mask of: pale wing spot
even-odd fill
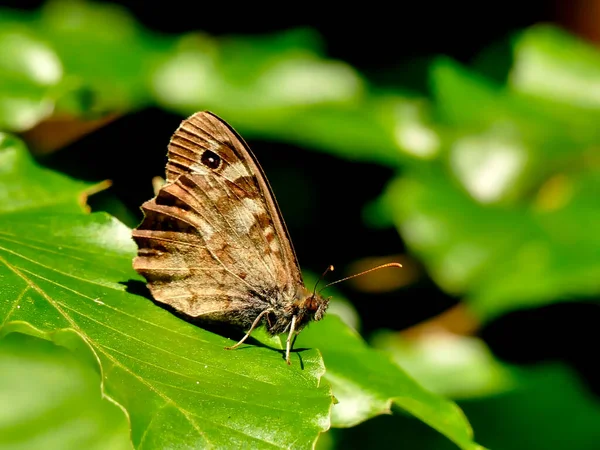
[[[237,232],[241,234],[247,234],[256,222],[259,215],[265,214],[265,211],[260,202],[250,198],[244,198],[242,201],[242,206],[237,208],[237,214],[233,218],[234,224],[233,224]]]
[[[255,213],[248,214],[247,212],[238,210],[238,214],[233,218],[233,224],[236,230],[240,234],[245,234],[249,233],[250,229],[256,222],[256,218]]]
[[[203,164],[195,163],[189,166],[192,173],[195,174],[202,175],[206,175],[208,174],[208,170],[206,168]]]
[[[229,165],[222,171],[222,176],[226,179],[230,181],[235,182],[238,178],[250,177],[250,175],[241,161],[238,161],[234,163]]]
[[[200,232],[200,234],[204,240],[209,240],[215,232],[215,229],[206,221],[202,219],[199,220],[195,222],[195,223],[197,227]]]
[[[270,225],[263,230],[263,234],[269,244],[269,247],[272,252],[275,253],[279,252],[280,250],[279,244],[275,238],[275,233],[273,227]]]
[[[281,249],[278,242],[275,238],[275,234],[271,224],[263,230],[263,234],[267,240],[271,252],[275,253],[279,253]],[[254,217],[257,217],[265,213],[263,206],[258,202],[250,198],[244,198],[243,202],[247,209],[251,211]]]
[[[263,214],[265,214],[265,210],[261,203],[261,202],[255,200],[251,198],[245,198],[241,200],[245,208],[250,211],[253,215],[257,216]]]
[[[268,239],[266,240],[271,240],[274,235],[274,230],[272,226],[270,225],[263,230],[263,232],[264,236]]]
[[[269,245],[270,248],[273,253],[278,253],[280,250],[279,244],[278,244],[277,240],[273,240]]]

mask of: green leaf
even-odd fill
[[[543,364],[524,369],[505,365],[506,369],[519,374],[516,385],[508,391],[494,395],[466,400],[459,403],[471,419],[479,441],[489,449],[563,450],[580,449],[595,449],[600,438],[598,423],[600,419],[600,407],[596,399],[573,371],[560,364]],[[414,450],[452,450],[452,445],[440,436],[429,432],[412,418],[397,415],[379,417],[349,430],[332,430],[339,441],[337,448],[372,448],[388,450],[403,448]]]
[[[324,59],[309,47],[282,46],[280,42],[287,42],[290,32],[271,36],[267,46],[261,39],[258,49],[246,42],[247,38],[231,38],[220,42],[204,36],[187,36],[182,38],[174,51],[157,67],[153,78],[152,89],[157,102],[164,107],[187,115],[200,109],[210,109],[224,117],[247,138],[255,136],[292,142],[333,153],[346,158],[381,162],[396,166],[404,148],[413,144],[417,152],[432,154],[437,150],[437,136],[424,123],[421,112],[416,110],[412,101],[398,96],[368,95],[364,80],[353,68],[342,62]],[[252,61],[252,70],[246,70],[247,61]],[[413,108],[409,111],[402,107],[406,105]]]
[[[140,280],[131,268],[131,259],[135,252],[129,229],[104,214],[47,216],[22,213],[10,215],[3,220],[0,232],[0,275],[3,279],[1,294],[6,300],[1,305],[0,316],[6,323],[5,330],[28,331],[20,324],[27,323],[31,328],[30,332],[49,339],[57,339],[53,333],[61,333],[63,344],[70,347],[85,348],[103,375],[105,393],[126,409],[131,417],[133,445],[156,447],[185,443],[189,446],[250,446],[258,448],[297,446],[308,447],[329,424],[330,390],[320,379],[325,369],[317,351],[309,350],[302,353],[303,369],[296,360],[290,368],[282,361],[280,351],[253,345],[231,353],[223,349],[231,341],[189,324],[156,306],[147,299],[127,292],[125,285]],[[75,330],[75,336],[67,336],[61,330]]]
[[[451,60],[440,58],[432,69],[432,83],[439,115],[450,127],[444,134],[447,153],[448,170],[464,187],[470,194],[482,203],[507,203],[522,199],[546,180],[549,175],[568,166],[579,164],[579,160],[590,153],[589,146],[600,143],[600,137],[593,116],[586,112],[561,109],[498,85]]]
[[[600,250],[599,236],[589,231],[600,227],[600,215],[591,202],[600,192],[596,146],[600,142],[594,114],[580,109],[564,109],[500,86],[448,59],[440,59],[433,67],[432,80],[440,116],[450,127],[444,134],[444,154],[434,162],[408,166],[404,176],[392,183],[386,194],[369,208],[371,223],[386,224],[391,217],[411,249],[422,257],[432,276],[441,287],[454,295],[464,295],[482,319],[486,320],[513,309],[537,306],[566,299],[592,298],[599,293],[600,266],[596,256]]]
[[[0,213],[12,212],[23,210],[39,210],[72,212],[81,211],[86,199],[85,192],[91,189],[92,184],[79,181],[40,166],[36,164],[20,140],[10,135],[0,132]]]
[[[299,343],[315,341],[311,345],[296,352],[292,367],[287,366],[281,359],[282,344],[279,338],[270,338],[260,331],[252,335],[263,345],[249,345],[230,352],[223,349],[232,341],[186,322],[135,293],[144,285],[142,278],[132,270],[131,263],[135,250],[130,229],[104,213],[87,215],[76,211],[77,199],[87,186],[35,165],[19,142],[11,138],[2,151],[8,155],[4,181],[21,187],[24,197],[16,200],[6,195],[7,210],[0,223],[0,305],[1,333],[20,332],[51,340],[72,350],[101,373],[103,393],[125,409],[131,422],[134,446],[162,447],[181,444],[203,446],[310,447],[321,433],[329,427],[332,398],[329,384],[321,380],[326,370],[317,348],[321,345],[330,360],[329,377],[340,392],[341,406],[336,414],[337,424],[346,426],[390,410],[392,403],[400,406],[446,435],[463,448],[477,448],[470,439],[470,427],[455,405],[425,391],[384,357],[373,352],[346,326],[333,316],[301,333]],[[56,213],[44,207],[48,202],[23,201],[28,195],[43,198],[40,188],[28,190],[25,180],[34,180],[31,186],[50,186],[55,201]],[[376,391],[373,395],[370,379],[375,381]]]
[[[594,449],[600,439],[600,431],[597,425],[600,419],[600,407],[597,401],[574,371],[562,364],[553,363],[540,365],[520,370],[519,383],[516,388],[504,394],[462,402],[461,405],[473,420],[473,424],[480,440],[491,449],[518,448],[525,448],[533,450],[545,450],[550,448],[554,450],[587,449]],[[502,424],[502,432],[498,433],[498,424]]]
[[[526,30],[518,35],[513,45],[514,63],[510,73],[509,86],[511,92],[521,97],[531,106],[555,118],[558,123],[556,129],[569,136],[571,140],[584,146],[595,146],[600,140],[600,132],[595,125],[600,119],[600,97],[597,86],[600,79],[600,53],[597,49],[557,28],[546,25],[539,25]]]
[[[509,208],[481,204],[456,187],[448,175],[437,167],[397,179],[390,184],[380,206],[384,204],[411,249],[423,258],[431,275],[442,288],[456,295],[466,295],[466,299],[482,319],[487,320],[511,310],[579,298],[592,298],[600,292],[600,262],[597,257],[600,252],[600,238],[596,232],[600,227],[600,211],[594,205],[600,191],[600,175],[594,169],[556,177],[548,181],[530,206]]]
[[[11,130],[22,131],[29,128],[52,113],[55,98],[58,92],[57,86],[61,83],[63,75],[63,67],[57,55],[49,45],[38,38],[25,28],[8,24],[0,30],[0,100],[0,130]]]
[[[517,91],[589,109],[598,109],[600,105],[600,52],[594,47],[558,28],[546,25],[542,25],[525,30],[517,39],[514,46],[514,66],[511,72],[510,81],[512,87]]]
[[[370,342],[376,348],[388,351],[396,363],[433,392],[455,399],[469,399],[501,394],[514,388],[516,384],[515,373],[495,359],[491,351],[481,339],[469,336],[461,336],[442,331],[424,335],[417,339],[405,339],[399,333],[382,330],[376,333]]]
[[[96,363],[103,376],[105,394],[128,410],[132,425],[132,438],[135,446],[164,447],[170,445],[236,447],[249,445],[255,448],[287,447],[293,445],[308,448],[329,425],[330,388],[319,381],[325,370],[317,350],[302,352],[303,367],[295,360],[291,368],[282,361],[280,352],[267,347],[253,346],[230,352],[223,349],[231,341],[185,322],[156,306],[146,298],[128,292],[125,286],[141,282],[130,266],[136,248],[130,238],[130,230],[105,214],[81,215],[46,215],[22,213],[4,217],[0,231],[0,277],[4,278],[0,292],[5,300],[0,307],[0,316],[5,323],[5,331],[29,331],[21,325],[27,323],[31,333],[56,341],[58,332],[63,345],[73,348],[83,348]],[[70,335],[61,330],[75,330]]]
[[[513,96],[501,86],[468,68],[446,57],[439,57],[432,66],[430,75],[433,94],[436,101],[436,106],[441,118],[447,123],[457,126],[472,128],[486,126],[501,121],[508,121],[518,124],[523,128],[543,128],[545,120],[551,119],[518,97]]]
[[[516,384],[516,373],[496,359],[483,340],[470,336],[461,336],[441,331],[435,333],[425,334],[417,339],[406,339],[396,332],[382,330],[376,333],[371,340],[371,344],[376,348],[388,351],[396,363],[433,392],[455,399],[469,399],[501,394],[513,389]]]
[[[13,45],[0,64],[0,81],[3,67],[8,73],[19,67],[22,59],[26,59],[29,72],[35,74],[49,69],[34,58],[25,58],[40,45],[52,58],[60,75],[50,91],[23,76],[17,77],[0,92],[0,129],[4,110],[6,122],[5,129],[29,129],[50,114],[67,114],[77,117],[134,110],[152,103],[185,115],[203,109],[210,109],[223,116],[246,136],[278,139],[330,152],[343,157],[398,166],[404,157],[432,158],[439,150],[439,137],[430,124],[420,99],[370,89],[364,77],[345,62],[324,57],[319,35],[309,29],[290,30],[260,37],[239,36],[215,38],[200,32],[171,37],[159,35],[144,28],[120,5],[55,0],[48,3],[36,13],[17,15],[8,13],[4,24],[19,30],[20,45]],[[23,98],[13,98],[21,90]]]
[[[4,164],[0,187],[6,192],[3,203],[10,212],[4,214],[0,223],[0,319],[3,334],[17,331],[48,339],[74,350],[102,374],[103,393],[125,409],[130,417],[133,445],[162,448],[172,445],[264,448],[298,446],[308,448],[329,425],[329,412],[332,400],[329,385],[320,381],[325,369],[320,354],[315,349],[302,352],[302,366],[297,359],[290,368],[281,358],[281,342],[256,333],[265,345],[251,345],[232,352],[224,350],[232,341],[185,322],[134,292],[144,284],[131,265],[135,250],[130,229],[104,213],[88,215],[76,211],[77,201],[86,185],[39,167],[29,159],[23,146],[11,138],[0,153],[9,164]],[[7,195],[20,186],[22,196]]]
[[[187,115],[198,110],[209,109],[223,116],[247,137],[278,139],[333,153],[342,157],[399,166],[406,157],[431,158],[439,151],[440,139],[423,108],[422,99],[372,89],[362,75],[345,62],[324,57],[320,37],[310,29],[290,30],[260,37],[240,36],[215,38],[199,31],[179,36],[163,36],[145,29],[120,5],[81,1],[53,0],[34,13],[15,14],[0,9],[4,28],[19,30],[19,42],[2,53],[5,57],[0,63],[0,82],[3,78],[3,69],[9,75],[25,61],[28,72],[10,78],[10,83],[0,83],[0,129],[15,130],[31,128],[50,114],[83,117],[126,112],[153,104]],[[26,76],[43,73],[53,67],[57,80],[50,86],[40,86]],[[54,65],[35,59],[42,48]],[[0,50],[4,50],[2,40],[0,32]]]
[[[461,410],[454,403],[424,389],[383,353],[375,351],[364,342],[357,333],[345,325],[338,317],[330,315],[320,322],[313,324],[300,334],[296,342],[297,347],[319,347],[327,366],[326,379],[331,383],[338,403],[334,405],[332,412],[332,425],[338,427],[349,427],[382,413],[390,413],[393,407],[401,409],[411,414],[446,436],[462,449],[482,449],[473,440],[471,427]]]
[[[0,340],[0,435],[0,447],[18,449],[43,448],[47,450],[73,448],[126,450],[131,448],[128,423],[122,410],[101,395],[99,376],[90,366],[65,349],[42,340],[14,333]]]
[[[139,26],[131,15],[121,5],[79,1],[59,1],[49,1],[41,10],[40,18],[36,25],[36,30],[46,41],[50,42],[60,57],[65,69],[72,82],[91,90],[93,99],[87,106],[93,111],[103,113],[109,111],[131,110],[146,104],[149,100],[149,82],[154,67],[170,47],[172,39],[164,38],[155,34],[148,33]]]

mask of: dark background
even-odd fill
[[[505,37],[511,32],[539,22],[569,22],[575,13],[577,1],[541,0],[520,1],[456,2],[401,1],[391,4],[387,2],[367,2],[341,7],[313,1],[260,5],[255,2],[189,2],[178,0],[164,2],[146,2],[138,1],[102,2],[124,5],[145,26],[159,32],[178,34],[186,31],[201,30],[215,35],[240,34],[261,34],[299,27],[312,27],[322,36],[328,56],[346,61],[361,71],[374,72],[404,67],[410,61],[437,54],[445,54],[466,62],[491,43]],[[21,9],[38,9],[45,1],[3,0],[0,5]]]

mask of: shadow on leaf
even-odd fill
[[[193,325],[225,338],[230,339],[237,342],[243,338],[245,331],[233,325],[209,321],[196,317],[189,316],[177,310],[171,306],[157,301],[153,298],[149,290],[144,282],[139,280],[131,279],[127,281],[119,283],[125,286],[128,293],[144,297],[162,309]],[[268,345],[251,336],[246,339],[245,344],[251,345],[264,348],[275,351],[281,354],[285,361],[285,350]],[[292,344],[291,352],[298,355],[300,366],[303,371],[304,365],[300,352],[310,350],[310,348],[294,348]],[[244,350],[244,345],[234,350],[237,351]]]

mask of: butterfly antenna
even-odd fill
[[[338,280],[333,282],[329,283],[318,291],[320,292],[328,287],[341,282],[357,277],[367,274],[374,271],[390,267],[402,268],[402,265],[399,263],[387,263],[364,271]],[[329,267],[333,268],[332,266]]]
[[[317,288],[319,284],[330,271],[331,273],[334,269],[334,267],[333,265],[329,265],[320,277],[314,287],[313,292],[313,297],[315,297]]]

